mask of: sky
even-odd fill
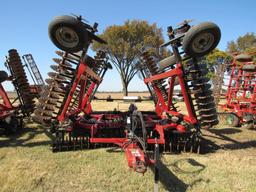
[[[185,0],[181,1],[165,0],[100,0],[44,0],[40,1],[30,0],[18,0],[6,1],[2,0],[0,8],[1,27],[0,34],[0,70],[6,70],[4,65],[5,57],[8,53],[8,49],[16,48],[21,56],[30,52],[33,56],[42,74],[43,78],[47,78],[47,73],[51,71],[50,65],[55,63],[51,59],[56,57],[55,52],[57,49],[50,40],[48,36],[48,24],[55,16],[72,14],[81,15],[91,24],[95,22],[99,23],[98,30],[99,34],[103,32],[105,28],[111,25],[122,25],[124,21],[133,19],[146,20],[150,23],[155,23],[163,29],[163,36],[167,42],[166,28],[171,25],[175,25],[186,19],[194,19],[194,24],[206,21],[210,21],[216,23],[220,27],[222,34],[221,40],[218,46],[219,49],[225,50],[228,41],[235,40],[240,36],[250,32],[256,32],[256,13],[255,9],[256,5],[256,0]],[[121,91],[122,87],[119,75],[115,69],[108,71],[102,83],[99,88],[99,91]],[[129,91],[145,91],[147,89],[142,80],[136,77],[130,82]],[[13,89],[9,83],[3,84],[8,91]],[[91,50],[87,53],[92,56],[95,54]]]

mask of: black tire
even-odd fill
[[[175,64],[176,64],[176,59],[174,55],[170,56],[164,59],[159,62],[159,69],[162,70]]]
[[[251,56],[247,54],[240,54],[236,56],[235,57],[236,61],[241,62],[249,62],[253,60],[252,56]]]
[[[227,124],[233,127],[238,127],[240,124],[240,120],[238,116],[232,113],[228,116],[227,120]]]
[[[19,119],[14,116],[10,116],[12,117],[7,117],[5,120],[6,126],[5,128],[7,133],[10,134],[16,134],[20,129],[20,124]]]
[[[21,117],[16,118],[18,119],[18,129],[20,132],[23,128],[23,118]]]
[[[50,23],[48,27],[48,30],[49,36],[52,42],[59,48],[64,51],[71,52],[77,52],[83,49],[86,45],[88,41],[88,32],[82,22],[75,18],[75,17],[65,15],[63,16],[59,16],[54,18]]]
[[[250,72],[256,72],[256,65],[252,64],[248,65],[244,65],[242,68],[243,71]]]
[[[1,83],[7,80],[8,78],[8,74],[4,71],[0,71],[0,83]]]
[[[199,57],[207,54],[213,50],[218,44],[220,40],[221,34],[220,28],[215,24],[210,22],[205,22],[192,27],[185,35],[183,39],[183,49],[189,56],[194,57]]]

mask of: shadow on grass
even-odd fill
[[[208,182],[210,181],[205,181],[202,178],[194,180],[192,183],[188,184],[185,183],[176,176],[168,167],[168,166],[172,166],[177,173],[182,174],[191,174],[192,177],[196,174],[198,174],[205,169],[205,168],[206,167],[193,159],[190,158],[186,159],[181,159],[169,165],[164,164],[161,160],[158,164],[159,176],[159,180],[161,183],[165,188],[165,190],[167,190],[170,192],[177,192],[177,191],[181,192],[185,192],[189,187],[193,187],[193,185],[195,185],[200,182]],[[183,169],[178,166],[179,163],[187,163],[196,169],[189,171]],[[149,167],[152,171],[154,174],[154,166]]]
[[[38,135],[46,134],[49,137],[44,129],[39,126],[36,128],[34,128],[24,127],[21,132],[14,134],[7,134],[2,130],[1,129],[0,135],[3,139],[4,140],[0,140],[0,147],[32,147],[46,145],[50,145],[51,141],[50,140],[40,141],[33,141],[35,142],[31,141]]]
[[[191,158],[186,158],[188,159],[179,159],[170,165],[174,167],[176,172],[184,174],[197,174],[204,170],[206,168],[205,165],[202,164]],[[188,164],[195,169],[192,170],[190,170],[182,169],[179,165],[181,164]]]
[[[211,129],[207,130],[208,132],[212,134],[212,135],[205,134],[202,136],[206,136],[209,138],[221,139],[220,140],[231,142],[227,144],[218,145],[217,143],[210,140],[205,137],[202,140],[202,146],[201,153],[203,154],[207,153],[211,153],[215,152],[220,149],[233,150],[245,149],[253,147],[256,147],[256,141],[249,141],[241,142],[232,138],[226,135],[230,135],[243,132],[242,131],[242,130],[234,128],[225,128],[221,129]]]
[[[222,149],[222,146],[221,146],[214,142],[206,138],[202,138],[201,141],[201,145],[200,154],[214,153],[215,152],[218,150]]]
[[[159,171],[159,180],[165,188],[167,190],[171,192],[177,192],[175,191],[185,192],[187,190],[188,186],[188,185],[181,180],[174,174],[171,171],[166,165],[161,162],[163,161],[159,161],[158,166],[157,164]],[[150,168],[154,174],[154,166],[150,166]]]
[[[224,134],[228,135],[232,134],[241,133],[242,131],[242,130],[234,128],[223,128],[221,129],[209,129],[208,131],[217,135],[219,134],[223,135]]]
[[[245,149],[249,148],[256,147],[256,141],[247,141],[245,142],[240,142],[228,144],[223,145],[224,148],[227,149],[232,150]]]

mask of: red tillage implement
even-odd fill
[[[166,45],[171,45],[174,55],[160,62],[161,69],[157,67],[157,63],[153,61],[148,52],[142,52],[141,61],[138,67],[145,78],[144,80],[156,103],[156,112],[138,111],[135,105],[131,104],[127,112],[114,111],[94,112],[90,103],[107,69],[111,68],[104,52],[99,51],[93,59],[85,53],[93,40],[102,43],[106,43],[95,35],[97,24],[92,27],[82,22],[81,17],[61,16],[53,20],[49,27],[50,38],[56,46],[65,52],[56,52],[62,59],[53,59],[57,64],[50,67],[56,72],[47,73],[50,78],[45,80],[48,85],[39,99],[34,119],[50,128],[54,135],[53,146],[53,151],[73,150],[87,148],[118,146],[125,151],[129,167],[140,173],[145,173],[148,165],[156,163],[159,151],[190,151],[197,152],[200,148],[200,126],[208,128],[218,123],[213,97],[208,83],[209,79],[205,77],[208,68],[203,64],[199,64],[200,58],[207,54],[217,46],[220,38],[220,30],[214,23],[203,23],[192,27],[185,21],[180,28],[173,30],[169,26],[169,34],[170,40]],[[177,82],[177,78],[186,104],[187,114],[179,112],[172,101],[173,89]],[[165,78],[169,83],[169,89],[162,85]],[[155,151],[155,158],[149,156],[148,151]],[[183,45],[183,51],[179,51],[179,47]]]
[[[18,100],[20,104],[21,110],[24,116],[28,116],[32,113],[33,113],[35,105],[33,101],[34,97],[31,93],[31,89],[25,71],[24,66],[18,53],[16,49],[12,49],[7,52],[9,53],[7,57],[6,56],[6,60],[5,64],[11,75],[10,81],[11,80],[17,94],[17,99],[16,97],[15,101]]]
[[[20,116],[18,112],[19,112],[20,106],[13,106],[2,84],[5,81],[11,79],[5,71],[0,71],[0,100],[1,98],[0,107],[0,127],[6,129],[4,130],[8,133],[15,133],[20,129],[22,128],[22,116]]]
[[[16,49],[12,49],[8,51],[8,55],[6,59],[5,65],[9,71],[11,75],[10,76],[5,72],[1,70],[0,77],[0,83],[1,81],[0,90],[0,94],[2,101],[0,111],[0,125],[9,133],[15,133],[22,128],[22,122],[24,117],[29,117],[32,112],[33,112],[34,108],[34,104],[33,97],[30,91],[31,91],[25,71],[20,57]],[[11,81],[14,87],[16,92],[14,95],[18,97],[12,97],[12,101],[11,102],[2,85],[5,80]]]
[[[226,103],[220,105],[224,113],[219,114],[227,118],[227,123],[233,126],[237,126],[242,125],[247,128],[253,128],[255,123],[256,117],[256,65],[251,56],[247,54],[237,54],[234,58],[231,64],[230,63],[231,72],[226,95]]]

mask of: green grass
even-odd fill
[[[43,128],[33,124],[29,124],[21,135],[9,137],[3,136],[0,137],[0,192],[46,191],[67,192],[83,191],[88,192],[115,191],[153,191],[153,173],[149,167],[144,176],[129,170],[124,153],[122,152],[108,152],[107,149],[99,149],[70,152],[52,153],[50,149],[50,140],[45,134]],[[162,156],[160,166],[160,191],[191,191],[195,192],[220,191],[252,191],[256,191],[256,163],[255,159],[256,155],[256,132],[251,130],[246,130],[238,128],[229,128],[222,127],[203,132],[207,140],[207,147],[205,147],[209,152],[203,155],[192,154],[188,153],[176,154],[166,154]]]

